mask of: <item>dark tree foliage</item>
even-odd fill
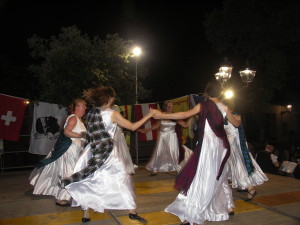
[[[73,99],[81,96],[84,90],[95,85],[103,85],[112,86],[116,91],[118,95],[118,104],[130,104],[134,103],[135,97],[135,83],[134,62],[131,51],[132,45],[132,41],[125,41],[116,34],[112,35],[107,35],[106,39],[102,40],[97,37],[91,38],[84,34],[76,27],[61,28],[61,33],[48,39],[44,39],[34,35],[28,41],[31,51],[31,55],[37,62],[30,66],[30,71],[35,74],[39,81],[41,92],[40,100],[59,104],[66,105]],[[139,82],[139,93],[141,97],[145,97],[149,92],[143,88]]]

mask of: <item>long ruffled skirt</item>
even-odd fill
[[[113,209],[118,210],[135,209],[136,207],[134,194],[130,175],[125,170],[123,163],[117,156],[115,147],[111,154],[102,166],[91,175],[83,180],[68,185],[65,189],[69,192],[73,199],[72,206],[75,207],[80,206],[84,210],[89,208],[95,211],[103,213],[105,209]],[[86,167],[88,161],[92,156],[89,145],[88,145],[76,164],[74,172],[76,172]]]
[[[253,165],[254,167],[254,172],[248,176],[248,172],[246,168],[244,158],[241,151],[240,146],[240,144],[238,136],[234,135],[228,135],[228,140],[230,144],[231,148],[231,154],[229,160],[229,164],[230,178],[232,182],[232,188],[246,189],[247,187],[260,185],[264,183],[264,182],[268,180],[267,176],[266,176],[250,153],[250,157]]]
[[[186,196],[180,193],[172,204],[171,204],[164,210],[179,217],[181,221],[187,221],[191,223],[202,224],[205,220],[212,221],[219,221],[228,220],[228,209],[234,207],[232,196],[232,192],[227,180],[228,174],[227,163],[219,180],[216,179],[223,157],[224,158],[226,150],[224,149],[222,141],[213,134],[205,134],[203,141],[202,148],[198,164],[197,171]]]
[[[63,155],[53,162],[43,167],[39,168],[35,168],[31,173],[29,178],[30,184],[34,186],[33,194],[38,195],[49,195],[54,196],[58,200],[70,200],[71,198],[67,190],[63,189],[58,186],[59,176],[64,177],[72,176],[74,168],[79,156],[81,149],[81,142],[73,142],[67,151]],[[47,157],[51,157],[51,152],[50,152]]]

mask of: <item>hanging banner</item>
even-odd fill
[[[154,109],[157,109],[157,103],[150,103],[148,104],[142,104],[134,105],[134,109],[136,120],[137,121],[144,117],[144,116],[148,114],[150,107]],[[139,137],[139,141],[145,141],[156,140],[157,138],[157,129],[152,131],[145,133],[138,133]],[[148,129],[152,127],[156,122],[156,120],[152,118],[148,120],[141,128]]]
[[[12,141],[18,141],[19,139],[19,135],[27,105],[27,100],[22,98],[19,98],[2,94],[0,94],[0,139]]]
[[[188,111],[190,109],[189,100],[189,95],[188,95],[186,96],[185,96],[170,100],[169,101],[173,103],[173,112],[179,112]],[[188,129],[186,128],[182,128],[182,143],[184,144],[186,143],[186,139],[188,135]]]
[[[56,143],[59,132],[60,127],[66,118],[67,116],[67,112],[65,107],[60,107],[56,104],[52,104],[43,102],[38,102],[40,103],[34,105],[34,111],[32,128],[31,135],[29,152],[33,154],[46,155],[49,153]]]

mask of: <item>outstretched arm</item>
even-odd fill
[[[177,120],[177,123],[183,127],[184,128],[188,128],[190,126],[193,119],[193,117],[188,118],[190,119],[184,120]]]
[[[149,113],[140,120],[136,122],[133,123],[123,117],[119,112],[115,111],[112,114],[112,122],[114,122],[118,124],[120,126],[129,130],[135,131],[137,129],[141,126],[149,119],[150,119],[157,110],[151,109],[150,109]]]
[[[164,113],[163,113],[159,111],[156,112],[153,117],[156,119],[171,119],[176,120],[185,119],[197,114],[198,113],[200,112],[200,104],[198,104],[192,109],[184,112],[170,113],[172,114]]]
[[[154,125],[147,129],[138,129],[137,131],[142,133],[146,133],[151,131],[154,130],[158,129],[160,127],[161,121],[157,121]]]

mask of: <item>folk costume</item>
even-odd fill
[[[111,118],[113,111],[112,109],[106,109],[101,111],[99,107],[94,107],[87,115],[87,139],[86,146],[75,167],[74,173],[71,177],[63,179],[61,183],[71,195],[73,199],[72,206],[74,207],[81,206],[82,210],[92,209],[95,211],[103,213],[105,209],[116,209],[120,210],[136,208],[130,175],[126,171],[124,165],[117,152],[115,144],[117,124],[112,122]]]
[[[49,153],[47,157],[39,162],[36,167],[31,173],[29,178],[30,184],[34,186],[33,194],[40,195],[49,195],[53,196],[58,200],[65,200],[69,201],[71,197],[67,191],[58,186],[59,177],[67,177],[72,175],[76,163],[83,148],[84,138],[70,138],[65,136],[63,131],[67,124],[69,119],[74,116],[77,118],[77,122],[75,126],[71,131],[79,134],[86,131],[85,127],[81,120],[74,114],[70,114],[67,118],[63,128],[60,132],[58,139],[55,145],[53,150]]]
[[[184,165],[192,153],[192,151],[186,147],[182,145],[181,140],[181,132],[178,131],[182,128],[178,126],[176,121],[166,120],[161,120],[160,124],[159,133],[158,139],[155,146],[152,157],[146,167],[146,168],[154,173],[159,172],[164,172],[179,171]]]
[[[242,126],[237,127],[239,128],[234,127],[228,120],[225,124],[225,129],[231,148],[231,154],[229,160],[229,171],[230,175],[229,176],[231,180],[233,188],[245,189],[251,186],[255,186],[263,184],[268,179],[259,166],[256,162],[252,155],[249,151],[247,147],[246,138],[243,131]]]
[[[173,203],[168,206],[165,210],[179,217],[181,221],[186,221],[190,223],[202,224],[205,220],[212,221],[220,221],[229,219],[228,209],[234,207],[232,197],[232,193],[227,180],[228,173],[227,162],[230,155],[230,147],[224,127],[224,119],[226,114],[223,103],[214,103],[211,99],[201,103],[201,108],[199,113],[198,126],[198,143],[189,161],[177,177],[175,187],[181,191]]]

